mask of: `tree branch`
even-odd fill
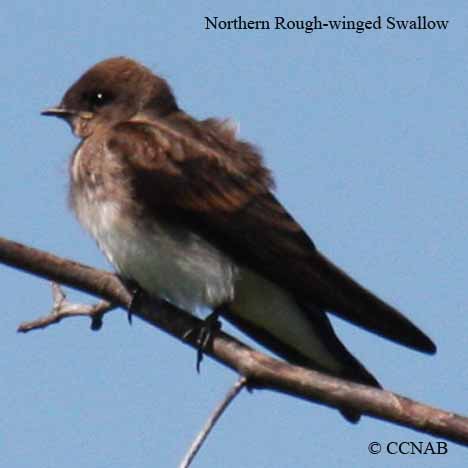
[[[253,350],[221,331],[214,333],[211,345],[206,349],[206,353],[221,363],[236,371],[247,379],[250,387],[274,390],[336,408],[352,408],[369,416],[388,421],[468,446],[468,418],[425,405],[393,393],[353,383],[325,375],[318,372],[285,363]],[[113,305],[125,308],[131,303],[132,296],[116,275],[89,267],[0,237],[0,261],[11,266],[83,291],[106,300]],[[200,325],[200,320],[165,302],[154,302],[145,298],[132,308],[132,313],[195,348],[197,347],[195,334],[185,332]]]
[[[71,303],[66,300],[66,296],[58,283],[52,283],[53,307],[51,311],[48,315],[31,321],[21,323],[18,327],[17,332],[27,333],[33,330],[42,329],[59,322],[64,318],[82,316],[87,316],[91,318],[92,322],[91,328],[94,330],[100,329],[102,325],[102,316],[109,311],[115,309],[114,305],[107,301],[100,301],[98,304],[92,305]]]
[[[247,379],[244,377],[240,377],[230,389],[223,400],[219,404],[212,413],[202,429],[195,439],[179,466],[179,468],[188,468],[209,434],[218,420],[230,404],[247,384]]]

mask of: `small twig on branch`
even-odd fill
[[[230,404],[246,385],[247,381],[246,377],[240,377],[231,388],[224,398],[209,417],[204,426],[193,442],[178,468],[188,468],[209,434],[218,420]]]
[[[64,318],[80,316],[86,316],[90,317],[92,321],[91,328],[98,331],[102,324],[102,316],[107,312],[117,307],[107,301],[102,301],[95,305],[91,305],[71,303],[66,300],[66,296],[59,284],[53,282],[52,285],[53,306],[51,312],[47,315],[31,321],[21,323],[16,331],[26,333],[33,330],[42,329],[59,322]]]
[[[349,408],[369,416],[388,421],[461,444],[468,445],[468,418],[423,404],[391,392],[356,384],[283,362],[253,350],[232,337],[220,331],[214,331],[211,345],[203,352],[219,362],[246,377],[250,388],[269,389],[335,408]],[[105,271],[101,271],[0,237],[0,261],[9,265],[105,299],[111,303],[127,309],[132,300],[132,296],[116,275]],[[197,340],[193,333],[187,335],[187,331],[201,325],[198,319],[168,303],[145,300],[131,311],[137,316],[198,350]]]

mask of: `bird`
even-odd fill
[[[214,118],[195,119],[180,107],[168,82],[137,61],[126,57],[114,57],[99,62],[86,71],[64,94],[60,104],[42,111],[42,115],[58,117],[66,121],[80,141],[70,160],[69,203],[78,220],[92,236],[118,274],[155,298],[167,301],[196,316],[212,310],[274,353],[289,362],[372,387],[382,388],[377,380],[337,337],[329,317],[333,314],[371,332],[410,348],[429,354],[437,352],[434,342],[404,315],[362,286],[320,252],[311,239],[276,197],[274,179],[256,146],[239,138],[233,121]],[[361,415],[356,409],[338,408],[348,421],[356,423]]]

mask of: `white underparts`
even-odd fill
[[[287,292],[251,271],[236,265],[216,248],[195,234],[160,223],[137,225],[122,214],[117,203],[109,201],[96,203],[90,193],[84,192],[75,201],[75,210],[80,221],[96,240],[99,246],[119,273],[134,280],[146,291],[155,296],[164,298],[191,313],[198,315],[223,303],[230,302],[232,312],[262,328],[266,329],[274,336],[335,373],[342,367],[336,357],[329,352],[314,327]]]

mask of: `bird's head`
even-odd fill
[[[154,74],[147,68],[133,60],[123,57],[118,57],[105,60],[95,65],[87,71],[68,89],[59,105],[42,111],[42,115],[61,117],[69,123],[75,135],[85,138],[94,132],[99,125],[110,126],[122,121],[128,120],[137,114],[141,114],[152,118],[162,117],[178,110],[176,101],[169,86],[165,80]]]

